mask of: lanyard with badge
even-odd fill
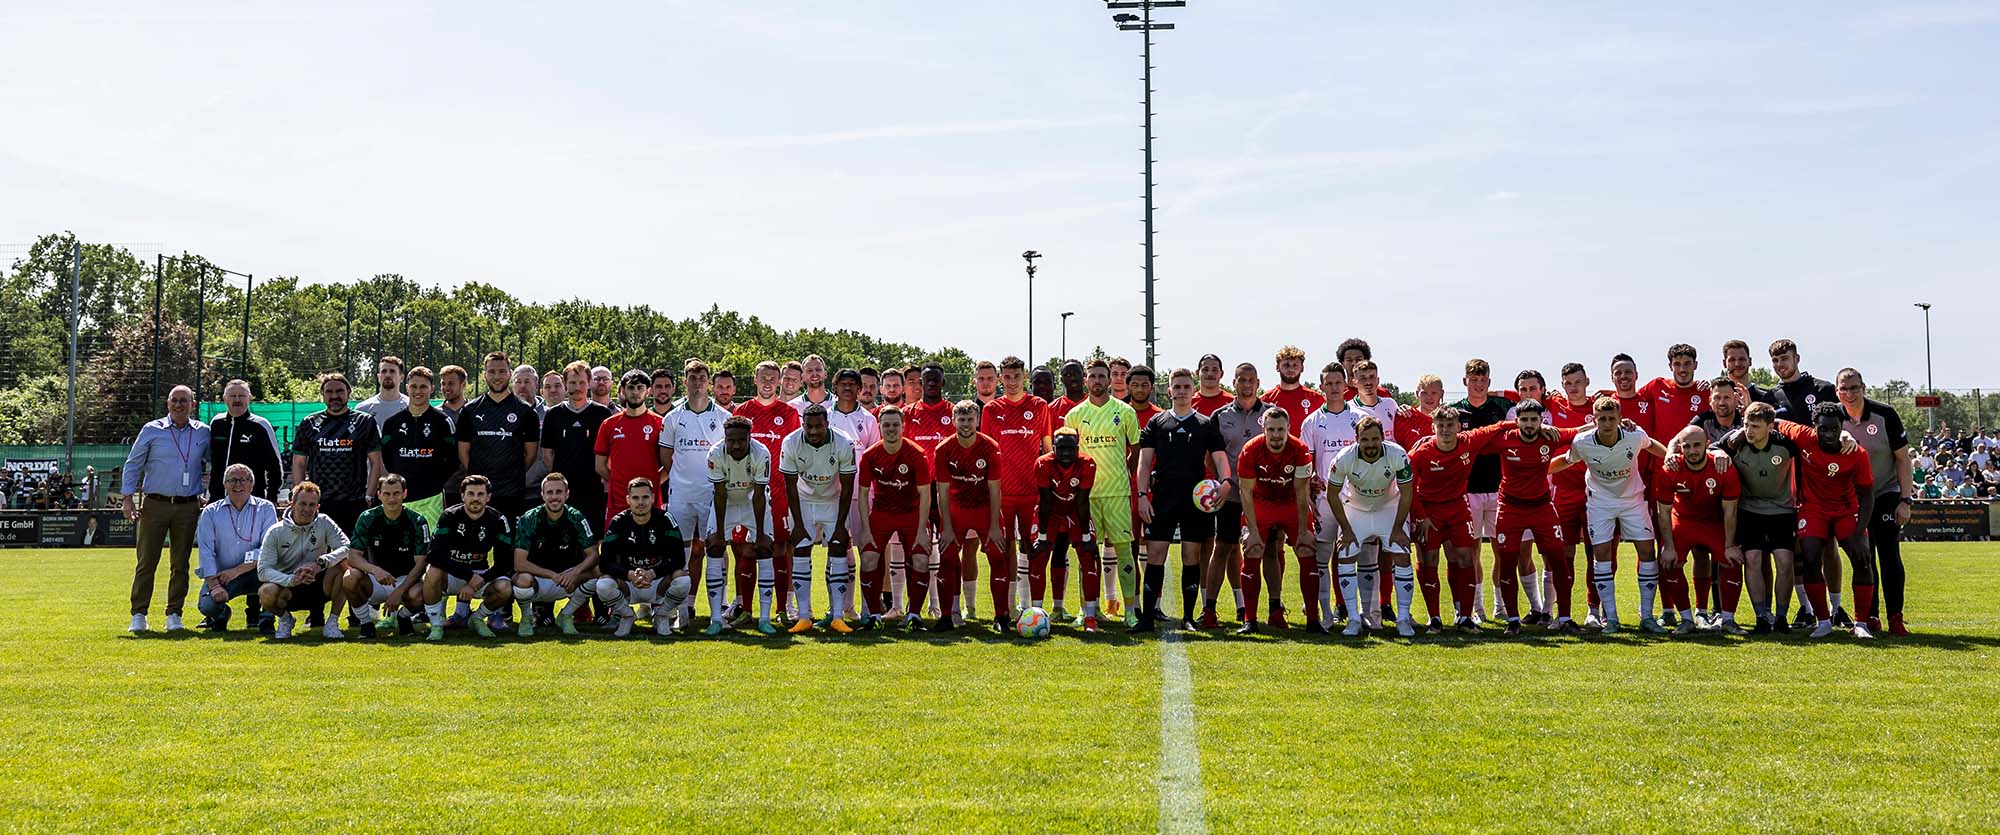
[[[194,431],[191,424],[182,431],[177,433],[169,420],[167,428],[170,440],[182,464],[180,487],[185,488],[192,486],[192,476],[188,468],[189,459],[194,450],[193,435]],[[184,435],[188,437],[190,443],[183,445],[178,435]]]

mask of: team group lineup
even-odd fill
[[[1488,579],[1502,633],[1620,631],[1617,576],[1621,542],[1636,551],[1638,629],[1653,633],[1905,634],[1899,532],[1913,491],[1907,439],[1895,410],[1868,398],[1860,372],[1843,368],[1830,384],[1800,370],[1797,345],[1781,338],[1767,349],[1778,386],[1752,385],[1750,348],[1738,339],[1723,345],[1724,374],[1700,380],[1695,347],[1668,348],[1669,375],[1642,384],[1631,356],[1612,358],[1612,389],[1593,392],[1582,364],[1563,365],[1557,390],[1531,369],[1496,391],[1485,360],[1464,364],[1465,399],[1445,405],[1442,378],[1423,375],[1412,406],[1393,401],[1365,340],[1347,339],[1309,385],[1304,351],[1288,345],[1274,356],[1277,384],[1265,389],[1254,362],[1229,367],[1214,354],[1163,375],[1113,359],[1031,369],[1017,357],[976,365],[971,398],[947,400],[942,367],[830,370],[819,357],[755,367],[751,397],[737,401],[733,375],[691,358],[681,369],[623,374],[577,361],[541,380],[499,351],[484,356],[481,394],[466,400],[467,371],[377,363],[378,394],[351,408],[344,375],[322,376],[324,409],[301,422],[285,463],[241,380],[225,388],[226,413],[207,426],[191,419],[193,393],[176,388],[166,417],[145,425],[126,465],[127,494],[143,493],[140,570],[134,581],[134,631],[142,630],[153,577],[144,549],[171,534],[180,566],[189,532],[200,552],[198,604],[210,629],[227,629],[233,599],[273,637],[290,637],[298,610],[336,639],[343,605],[363,637],[470,629],[482,637],[597,621],[623,638],[643,619],[660,635],[751,627],[764,634],[902,627],[950,631],[978,618],[980,557],[984,557],[992,630],[1045,635],[1049,620],[1090,633],[1117,619],[1132,632],[1218,629],[1225,599],[1241,635],[1292,626],[1283,584],[1289,549],[1306,632],[1484,633]],[[151,511],[153,474],[171,472],[178,454],[183,488],[191,466],[217,495],[184,532]],[[1181,612],[1171,619],[1159,606],[1177,541]],[[1585,550],[1584,619],[1573,620],[1577,549]],[[1081,612],[1065,610],[1071,565],[1080,574]],[[178,566],[168,603],[171,629],[187,583]],[[1749,631],[1736,622],[1746,589],[1756,620]],[[1454,623],[1441,617],[1440,555]],[[1850,574],[1853,616],[1842,601],[1842,572]],[[705,623],[693,604],[706,591]]]

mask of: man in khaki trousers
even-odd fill
[[[209,452],[210,433],[205,424],[192,418],[196,405],[194,393],[187,386],[177,386],[169,394],[167,416],[143,425],[123,466],[123,512],[128,520],[137,520],[137,561],[131,591],[131,633],[145,633],[162,546],[170,544],[170,577],[165,610],[167,632],[183,629],[181,611],[189,589],[189,567],[202,505],[201,498]],[[135,508],[135,496],[144,502]]]

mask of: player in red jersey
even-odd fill
[[[650,380],[644,372],[633,370],[623,375],[618,390],[620,412],[609,417],[600,425],[594,444],[596,472],[610,484],[629,484],[634,478],[644,478],[652,484],[652,494],[657,504],[662,492],[660,488],[664,473],[659,460],[659,437],[663,423],[662,418],[647,408],[646,401]],[[610,517],[626,510],[626,491],[612,490],[608,496],[606,526]]]
[[[1083,612],[1080,625],[1085,632],[1098,631],[1100,580],[1099,557],[1091,523],[1089,496],[1096,477],[1096,466],[1093,458],[1080,454],[1080,439],[1076,429],[1065,426],[1055,430],[1051,441],[1052,451],[1036,460],[1035,479],[1039,493],[1035,539],[1031,548],[1029,584],[1030,606],[1041,607],[1043,601],[1044,575],[1052,556],[1063,558],[1071,546],[1076,547],[1082,571]]]
[[[953,434],[953,404],[943,398],[943,369],[933,362],[913,374],[905,373],[906,393],[915,385],[916,400],[903,405],[905,441],[916,446],[928,456],[933,449]],[[891,583],[894,590],[908,589],[908,584],[902,580],[911,573],[907,553],[892,549],[888,554]],[[939,522],[939,507],[933,503],[930,522],[934,530]],[[930,597],[927,590],[926,598],[934,609],[941,605],[943,596]],[[936,571],[924,565],[925,576],[936,580]],[[914,615],[918,612],[912,607],[907,613]]]
[[[931,466],[925,451],[903,438],[905,417],[901,407],[885,406],[877,416],[883,437],[863,454],[859,467],[864,514],[862,563],[864,598],[870,613],[862,628],[879,626],[883,604],[880,591],[885,579],[886,561],[881,557],[892,540],[900,542],[916,566],[927,566],[930,542]],[[909,609],[904,618],[905,627],[919,626],[918,614],[929,579],[926,572],[920,570],[907,572]]]
[[[1553,564],[1560,610],[1567,612],[1571,576],[1560,563],[1564,540],[1553,512],[1548,465],[1559,458],[1579,430],[1559,430],[1542,425],[1545,410],[1538,401],[1524,401],[1515,406],[1516,422],[1491,441],[1487,451],[1497,453],[1502,467],[1495,530],[1496,565],[1494,575],[1508,613],[1505,634],[1512,637],[1521,633],[1518,599],[1518,566],[1524,546],[1523,533],[1530,533],[1544,562]],[[1566,616],[1557,621],[1563,631],[1579,631]]]
[[[1442,407],[1444,393],[1442,381],[1438,375],[1426,373],[1419,377],[1416,391],[1417,405],[1399,411],[1396,422],[1395,437],[1396,443],[1409,451],[1422,439],[1435,434],[1434,415]]]
[[[1068,413],[1088,397],[1085,385],[1085,369],[1082,362],[1072,359],[1062,363],[1059,374],[1062,394],[1055,398],[1043,397],[1051,403],[1051,427],[1061,427]],[[1052,615],[1065,615],[1063,608],[1066,597],[1069,562],[1067,550],[1061,550],[1053,554],[1050,562],[1049,577],[1052,587],[1052,597],[1056,607]],[[1048,375],[1046,369],[1037,369],[1034,378],[1037,382]],[[1092,554],[1100,556],[1097,548],[1093,547]]]
[[[1057,397],[1055,393],[1055,374],[1047,367],[1037,366],[1032,369],[1029,376],[1029,392],[1034,395],[1053,405]],[[1060,423],[1060,416],[1052,415],[1052,423]]]
[[[1639,398],[1650,404],[1651,424],[1644,429],[1653,437],[1670,440],[1678,435],[1680,429],[1690,424],[1709,406],[1711,389],[1708,381],[1697,378],[1697,350],[1692,345],[1681,343],[1669,347],[1667,357],[1671,377],[1654,378],[1638,389]],[[1695,585],[1693,613],[1706,622],[1712,576],[1709,553],[1697,551],[1692,562]],[[1662,461],[1647,456],[1647,468],[1643,471],[1648,485],[1658,478]]]
[[[1654,431],[1651,400],[1640,395],[1638,389],[1638,373],[1636,362],[1629,354],[1620,353],[1613,356],[1610,368],[1613,384],[1613,390],[1599,393],[1611,396],[1618,400],[1624,419],[1632,421],[1650,436]]]
[[[1844,436],[1842,410],[1837,401],[1821,401],[1812,408],[1814,423],[1810,427],[1780,419],[1773,429],[1798,445],[1801,508],[1799,512],[1800,540],[1803,557],[1795,562],[1801,577],[1819,576],[1831,542],[1836,542],[1849,559],[1857,611],[1866,611],[1875,594],[1874,568],[1863,519],[1870,519],[1875,495],[1873,470],[1867,451],[1854,444],[1851,434]],[[1816,584],[1809,578],[1805,584],[1818,619],[1812,637],[1826,637],[1833,629],[1824,580]],[[1857,619],[1851,629],[1856,638],[1873,637],[1864,622]]]
[[[1570,561],[1578,544],[1588,542],[1587,491],[1585,481],[1586,468],[1570,467],[1552,475],[1551,480],[1558,525],[1564,535],[1565,563]],[[1572,362],[1563,366],[1560,380],[1562,395],[1544,400],[1546,411],[1544,423],[1559,429],[1591,427],[1593,398],[1589,392],[1590,381],[1583,364]],[[1588,607],[1583,629],[1600,629],[1603,625],[1600,600],[1594,583],[1585,583]]]
[[[975,405],[983,408],[984,404],[999,397],[998,386],[998,368],[992,361],[982,360],[975,364],[973,375]]]
[[[1035,480],[1036,462],[1049,451],[1052,434],[1051,408],[1046,401],[1025,391],[1025,362],[1017,356],[1008,356],[999,363],[1000,396],[984,405],[979,426],[1000,446],[1001,519],[999,544],[1005,553],[1018,554],[1014,574],[1017,596],[1026,594],[1032,544],[1036,538],[1036,506],[1040,492]],[[995,608],[995,622],[1002,620],[1008,609]],[[988,582],[1002,582],[997,575]]]
[[[1419,561],[1419,581],[1431,617],[1426,631],[1435,635],[1443,630],[1439,609],[1438,550],[1444,547],[1447,563],[1447,579],[1452,588],[1456,627],[1465,632],[1478,631],[1472,619],[1478,582],[1476,569],[1479,538],[1477,527],[1466,498],[1466,489],[1474,462],[1500,434],[1516,427],[1502,422],[1461,434],[1462,414],[1455,407],[1441,406],[1430,416],[1437,433],[1418,441],[1409,456],[1415,484],[1415,501],[1411,516],[1415,529],[1412,537]]]
[[[1230,390],[1223,388],[1221,384],[1224,374],[1224,365],[1217,354],[1203,354],[1198,363],[1196,369],[1198,388],[1192,401],[1194,410],[1205,417],[1212,416],[1216,410],[1235,402],[1235,396]]]
[[[1700,427],[1688,426],[1672,442],[1680,466],[1657,475],[1654,485],[1661,545],[1660,569],[1663,578],[1672,578],[1662,585],[1672,597],[1667,604],[1680,610],[1681,622],[1675,634],[1693,634],[1698,624],[1690,608],[1686,582],[1680,565],[1692,554],[1702,553],[1721,562],[1716,571],[1720,575],[1719,616],[1711,628],[1732,635],[1745,634],[1734,619],[1743,579],[1743,553],[1735,543],[1737,507],[1741,492],[1738,474],[1728,467],[1727,456],[1709,453],[1707,435]]]
[[[1275,358],[1279,384],[1261,394],[1265,402],[1284,409],[1290,417],[1295,432],[1303,423],[1305,418],[1325,405],[1326,399],[1322,393],[1302,384],[1301,379],[1305,365],[1305,352],[1296,346],[1288,345],[1278,351]]]
[[[1063,362],[1060,372],[1061,395],[1050,401],[1053,409],[1052,423],[1060,424],[1070,410],[1087,398],[1085,387],[1085,370],[1082,363],[1074,359]]]
[[[941,441],[932,451],[933,483],[937,497],[932,506],[940,508],[938,580],[943,612],[932,629],[945,632],[959,624],[958,597],[961,593],[960,574],[968,572],[961,568],[961,549],[964,563],[976,563],[975,548],[987,558],[996,629],[1004,629],[1010,570],[1002,544],[1002,459],[999,444],[980,430],[981,408],[969,398],[954,405],[954,435]]]
[[[1291,545],[1304,575],[1316,571],[1315,543],[1310,524],[1312,497],[1313,456],[1305,443],[1292,434],[1288,415],[1281,407],[1266,408],[1261,419],[1263,436],[1249,439],[1237,453],[1238,496],[1250,497],[1242,503],[1244,519],[1242,566],[1239,586],[1244,596],[1245,614],[1236,634],[1253,634],[1256,630],[1256,612],[1266,554],[1270,556],[1272,598],[1269,603],[1269,621],[1275,628],[1284,626],[1282,606],[1275,592],[1282,584],[1284,547]]]
[[[780,397],[781,373],[778,363],[768,360],[758,364],[753,373],[755,397],[737,405],[732,411],[733,415],[747,418],[751,424],[752,439],[764,445],[769,453],[772,464],[771,480],[782,484],[782,477],[776,470],[784,437],[802,426],[798,411]],[[789,616],[791,577],[791,539],[788,528],[789,510],[786,494],[781,490],[771,490],[770,495],[776,602],[778,612]],[[738,610],[747,613],[748,593],[756,578],[740,561],[737,565],[736,580]]]

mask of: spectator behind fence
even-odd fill
[[[171,542],[170,578],[165,609],[167,631],[182,630],[181,613],[189,585],[189,560],[194,543],[209,452],[207,425],[191,417],[197,403],[192,389],[177,385],[168,396],[168,415],[143,425],[124,463],[121,509],[128,520],[137,520],[137,562],[130,596],[132,617],[129,630],[137,634],[148,630],[147,618],[162,546]],[[143,502],[135,507],[134,496],[142,494]]]

